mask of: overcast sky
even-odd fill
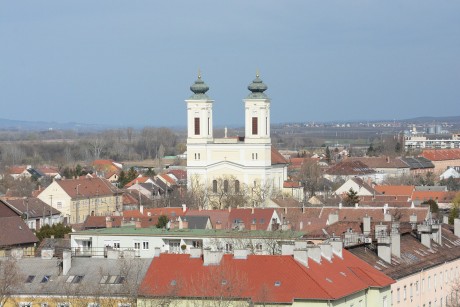
[[[125,126],[185,126],[186,116],[185,101],[191,94],[189,87],[196,79],[198,68],[202,71],[203,80],[211,87],[208,94],[214,101],[214,120],[216,125],[243,125],[244,110],[242,101],[248,94],[247,85],[254,79],[257,68],[268,87],[267,94],[272,100],[272,123],[366,119],[401,119],[422,116],[460,115],[460,1],[388,1],[311,1],[307,0],[291,1],[249,0],[237,1],[118,1],[114,0],[62,1],[18,1],[0,0],[0,118],[20,120],[114,124]]]

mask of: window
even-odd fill
[[[136,250],[140,250],[140,242],[134,242],[134,249]]]
[[[149,242],[148,241],[144,241],[143,244],[143,250],[148,250],[149,248]]]
[[[116,249],[120,249],[120,242],[119,241],[115,241],[113,244],[113,248]]]
[[[98,303],[88,303],[88,305],[86,306],[91,307],[100,307],[100,304]]]
[[[72,281],[72,283],[80,283],[84,276],[80,275],[76,275]]]
[[[47,283],[50,279],[51,276],[50,275],[46,275],[42,278],[41,283]]]
[[[231,252],[233,249],[233,248],[232,244],[228,243],[226,243],[226,250],[227,252]]]
[[[57,202],[57,209],[62,209],[62,202]]]
[[[217,193],[217,180],[213,180],[212,185],[212,187],[213,193]]]
[[[235,192],[238,193],[240,192],[240,184],[239,180],[235,180]]]
[[[51,306],[47,303],[42,303],[41,302],[40,307],[48,307]]]
[[[406,286],[404,286],[403,293],[403,299],[406,300],[407,298],[407,291]]]
[[[118,307],[131,307],[131,304],[129,303],[118,303]]]
[[[258,133],[258,118],[256,117],[252,117],[252,135],[257,135]]]
[[[210,117],[208,117],[207,124],[207,131],[208,129],[207,134],[210,135]]]
[[[71,306],[70,303],[66,302],[64,303],[57,303],[57,307],[70,307]]]
[[[18,306],[23,307],[32,307],[32,303],[30,302],[22,302],[18,304],[20,305]]]
[[[256,252],[262,252],[263,248],[262,244],[261,243],[257,243],[259,244],[256,244]]]
[[[429,275],[428,280],[428,289],[432,288],[431,287],[431,278]]]
[[[198,240],[193,240],[192,242],[192,246],[195,248],[201,248],[202,246],[202,242]]]
[[[194,133],[195,135],[199,135],[200,133],[200,118],[196,117],[194,119]]]
[[[397,292],[397,301],[399,304],[400,300],[400,290],[398,287]]]
[[[224,180],[224,192],[227,193],[228,192],[228,188],[229,184],[228,185],[228,180]]]
[[[419,291],[419,283],[420,282],[416,281],[415,288],[417,295]]]

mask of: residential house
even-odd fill
[[[404,162],[401,158],[392,158],[387,156],[385,157],[355,157],[347,159],[347,161],[359,161],[363,163],[372,169],[376,170],[376,172],[383,175],[383,179],[386,178],[397,177],[410,174],[410,168],[408,164]]]
[[[73,255],[77,256],[108,257],[108,251],[115,251],[122,258],[126,252],[134,251],[135,256],[143,258],[153,258],[156,252],[167,253],[182,253],[189,254],[193,248],[210,248],[231,252],[236,248],[250,246],[254,253],[261,254],[273,254],[279,252],[279,242],[293,240],[300,237],[302,233],[291,231],[269,231],[259,230],[253,231],[214,229],[188,229],[187,216],[172,227],[166,229],[153,227],[143,228],[139,219],[134,219],[134,226],[115,227],[78,231],[70,234]]]
[[[431,161],[434,165],[434,171],[436,174],[440,174],[445,171],[448,167],[460,165],[460,149],[440,149],[436,150],[425,150],[421,153],[421,157],[425,158]]]
[[[453,178],[456,179],[460,178],[460,173],[452,167],[450,167],[440,175],[440,180],[444,180],[449,178]]]
[[[0,217],[0,257],[12,256],[16,257],[24,254],[29,255],[33,255],[36,245],[39,240],[34,234],[21,217],[16,215],[14,216]]]
[[[122,192],[104,178],[86,178],[82,179],[72,179],[58,180],[54,181],[38,195],[38,198],[52,207],[60,211],[65,218],[71,223],[81,223],[90,215],[109,215],[122,210]]]
[[[351,188],[355,193],[356,191],[358,196],[372,196],[376,194],[377,193],[375,189],[369,184],[360,178],[359,177],[355,177],[349,179],[334,192],[334,194],[339,195],[343,195],[349,192]]]
[[[332,166],[325,171],[324,178],[325,178],[333,182],[336,182],[341,180],[345,181],[351,178],[358,177],[364,180],[371,180],[371,182],[379,182],[383,177],[377,173],[374,169],[368,167],[367,165],[360,161],[350,161],[346,160],[338,163]]]
[[[391,285],[392,298],[391,306],[454,306],[459,302],[455,288],[458,282],[460,259],[460,244],[459,233],[454,233],[450,227],[441,224],[435,220],[429,218],[421,223],[413,223],[404,230],[401,223],[401,230],[398,223],[386,225],[375,225],[375,238],[371,239],[372,243],[363,243],[348,247],[350,252],[362,259],[383,273],[397,281]],[[460,220],[456,219],[456,225],[460,225]],[[370,222],[365,222],[364,225],[370,225]]]
[[[8,168],[8,174],[16,180],[18,179],[25,178],[31,178],[32,176],[30,172],[27,170],[32,167],[29,165],[25,166],[12,166]]]
[[[102,306],[112,306],[127,307],[136,306],[138,288],[150,264],[150,259],[129,258],[119,259],[72,258],[70,251],[63,251],[63,259],[53,258],[54,250],[42,250],[41,257],[26,258],[16,259],[14,264],[22,278],[16,282],[11,291],[11,296],[6,298],[5,307],[20,306],[24,307],[33,306],[56,306],[60,307],[71,306],[87,306],[91,307]]]
[[[199,252],[188,255],[161,254],[153,259],[139,290],[138,306],[145,307],[160,304],[165,300],[181,306],[196,305],[261,306],[265,305],[288,306],[372,306],[381,307],[388,306],[391,299],[390,285],[395,281],[340,247],[341,241],[318,245],[308,245],[305,241],[283,246],[283,255],[268,256],[264,255],[253,255],[246,249],[235,249],[232,254],[225,254],[220,251],[204,250],[202,258]]]
[[[48,205],[44,202],[37,198],[31,197],[26,198],[0,198],[0,206],[6,206],[14,211],[18,215],[22,217],[30,229],[39,230],[42,226],[47,225],[51,225],[63,222],[63,218],[60,211]]]
[[[435,171],[435,165],[430,160],[423,157],[402,157],[401,160],[407,164],[408,165],[409,165],[411,175],[424,174]]]

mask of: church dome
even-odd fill
[[[248,95],[248,98],[257,99],[265,99],[269,97],[263,92],[268,89],[268,88],[259,77],[259,76],[258,72],[255,79],[252,82],[252,83],[248,85],[248,89],[252,92]]]
[[[190,90],[194,93],[190,98],[191,99],[209,99],[209,98],[205,93],[209,90],[209,86],[201,79],[201,74],[199,72],[198,76],[198,79],[190,86]]]

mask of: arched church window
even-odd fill
[[[228,187],[229,185],[228,180],[224,180],[224,192],[228,193],[226,192],[228,192]]]
[[[235,180],[235,192],[238,193],[240,192],[240,184],[239,180]]]
[[[212,188],[214,193],[217,193],[217,180],[213,180],[212,184]]]

